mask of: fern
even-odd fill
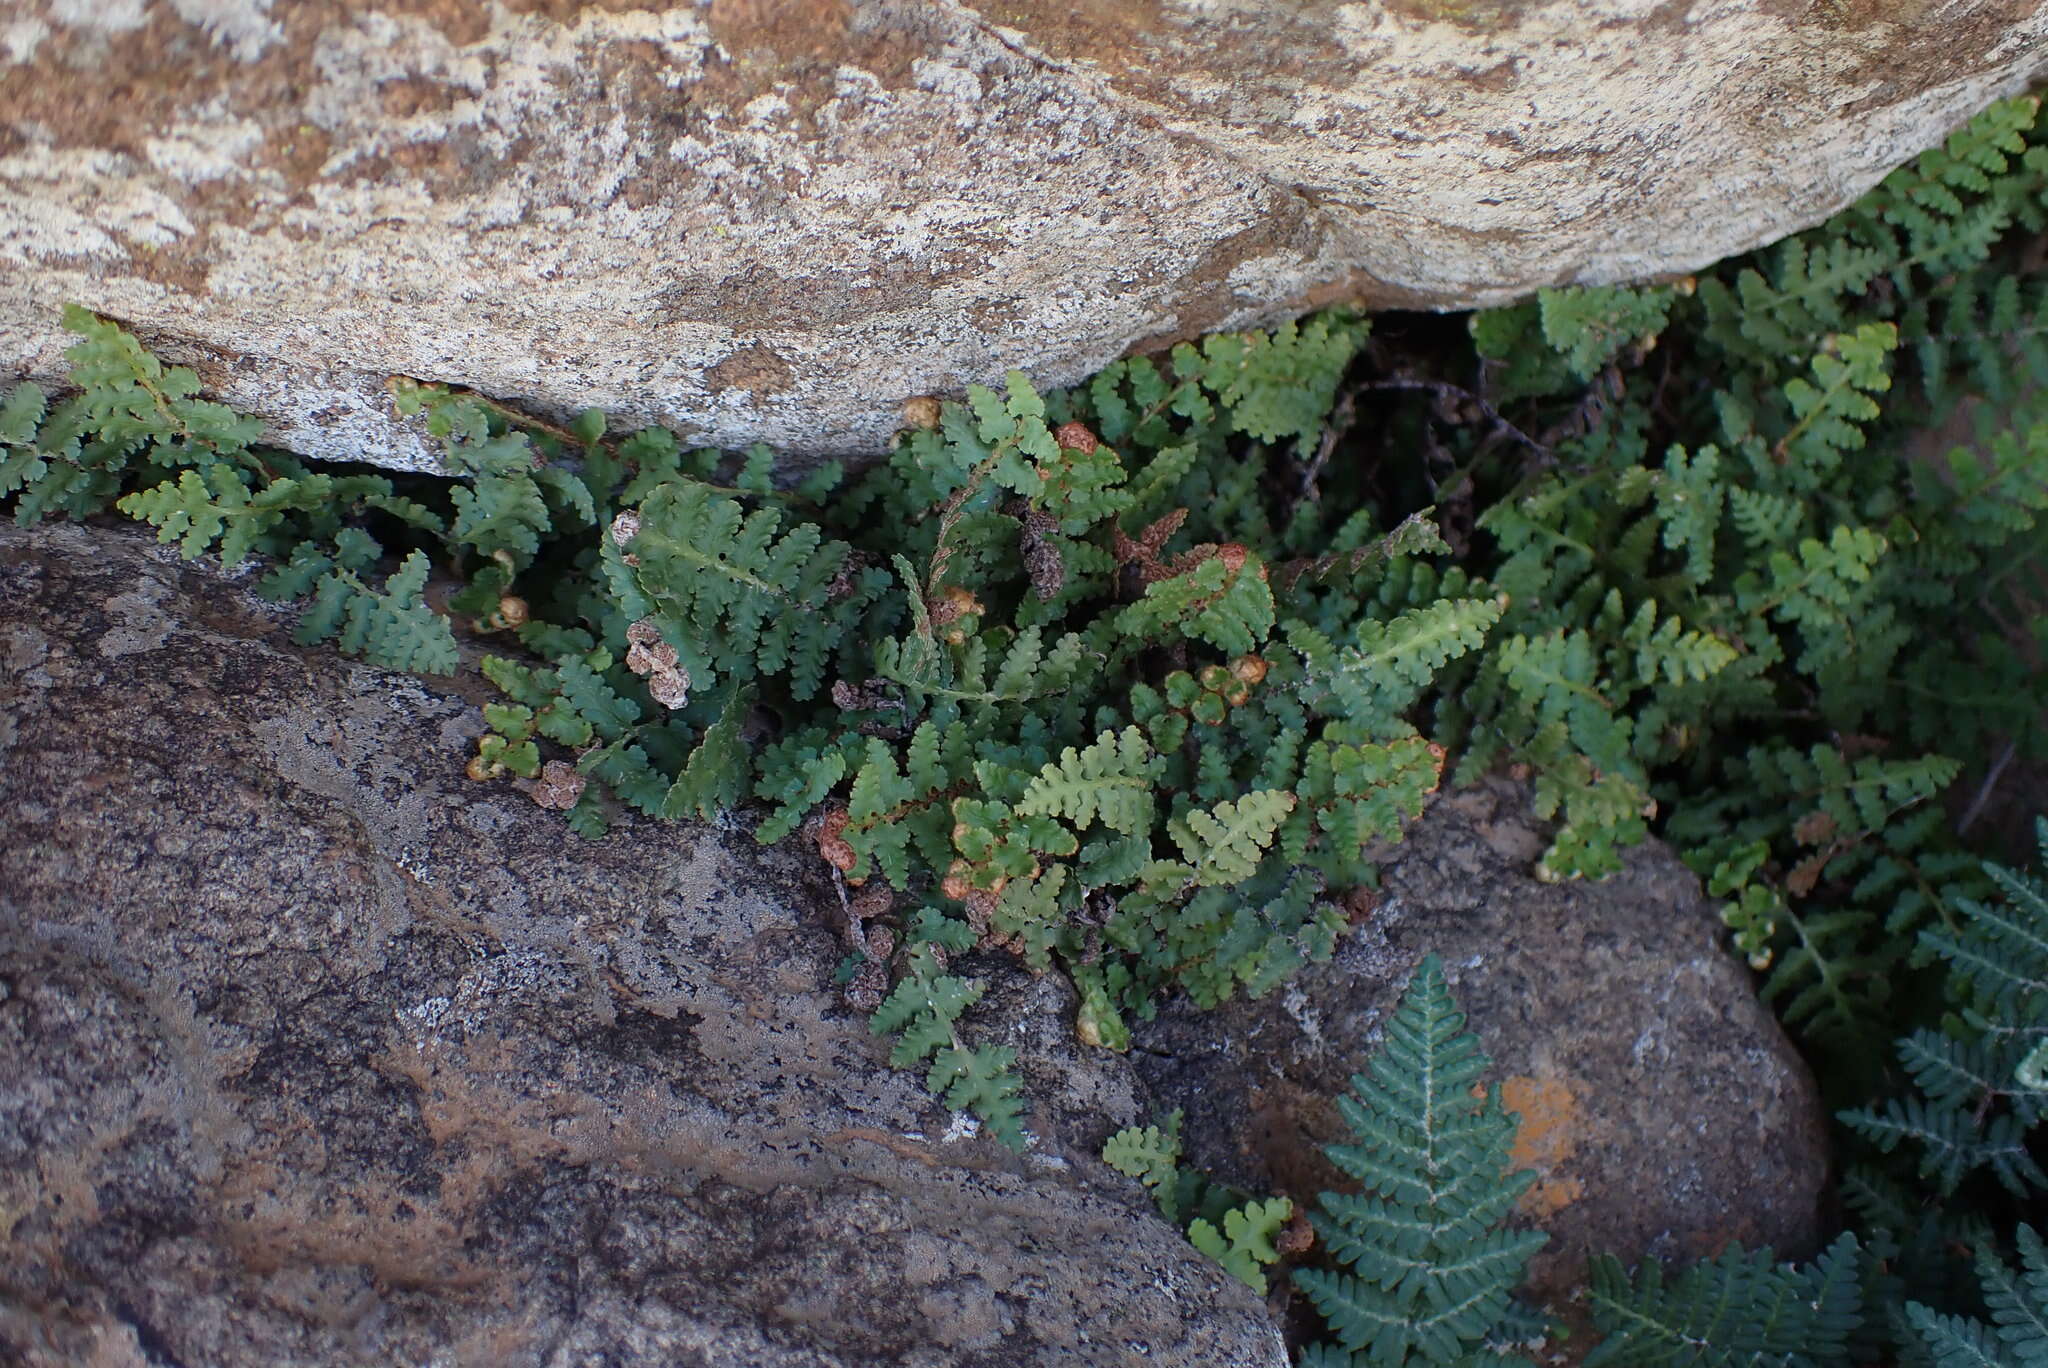
[[[1800,1368],[1847,1363],[1850,1338],[1861,1322],[1863,1252],[1853,1235],[1843,1235],[1809,1267],[1774,1264],[1768,1250],[1751,1253],[1732,1247],[1714,1262],[1697,1264],[1668,1283],[1654,1260],[1645,1262],[1633,1284],[1612,1256],[1597,1257],[1591,1265],[1589,1302],[1603,1341],[1584,1359],[1589,1368],[1636,1368],[1641,1365],[1723,1365],[1768,1363]]]
[[[1274,1239],[1293,1215],[1293,1205],[1287,1198],[1254,1199],[1179,1164],[1181,1112],[1175,1111],[1163,1126],[1131,1127],[1113,1134],[1105,1144],[1101,1157],[1118,1171],[1141,1181],[1151,1191],[1163,1218],[1184,1229],[1192,1245],[1262,1296],[1268,1291],[1266,1271],[1282,1257]]]
[[[1553,836],[1533,868],[1539,878],[1602,878],[1652,829],[1672,840],[1708,881],[1736,945],[1846,1104],[1884,1084],[1874,1041],[1936,1026],[1924,991],[1993,889],[1959,834],[1973,814],[1956,783],[1999,785],[1989,758],[2048,759],[2032,569],[2048,549],[2048,290],[2023,240],[2048,226],[2048,160],[2037,101],[2003,102],[1820,229],[1683,282],[1556,291],[1470,320],[1471,349],[1428,329],[1363,350],[1368,324],[1342,312],[1117,362],[1080,387],[1039,393],[1021,378],[924,404],[881,467],[782,478],[769,452],[688,451],[670,432],[620,430],[594,409],[555,424],[484,396],[396,380],[396,399],[442,447],[449,480],[310,470],[109,322],[75,311],[74,394],[14,386],[0,401],[0,495],[18,521],[119,511],[188,554],[264,562],[263,591],[309,602],[298,632],[384,664],[446,669],[458,633],[491,638],[486,674],[502,689],[469,772],[520,788],[596,837],[620,812],[706,819],[751,796],[763,841],[800,836],[847,885],[891,884],[870,975],[939,993],[950,954],[1006,954],[1074,981],[1078,1037],[1114,1049],[1167,992],[1207,1005],[1271,991],[1338,944],[1348,899],[1439,785],[1506,767],[1527,777]],[[1987,1093],[1987,1079],[2041,1075],[2039,1040],[1971,1024],[2013,1020],[1997,1003],[1965,1007],[1898,1058],[1914,1108],[1865,1154],[1875,1183],[1955,1182],[1957,1194],[2027,1183],[2031,1084]],[[928,1081],[1010,1138],[1015,1064],[930,1003],[899,1025]],[[1938,461],[1906,453],[1928,418],[1953,418],[1954,448]],[[1950,1129],[1968,1097],[1987,1107],[1980,1131]],[[1231,1249],[1226,1209],[1195,1213]]]
[[[1143,877],[1147,885],[1213,887],[1243,882],[1257,869],[1280,826],[1295,805],[1294,795],[1284,791],[1264,790],[1248,793],[1241,800],[1220,802],[1213,810],[1197,810],[1169,821],[1167,831],[1182,855],[1182,861],[1160,861],[1149,867]]]
[[[663,798],[661,816],[672,819],[689,818],[708,821],[734,806],[743,795],[748,766],[744,731],[746,719],[754,697],[750,688],[734,688],[712,725],[705,729]]]
[[[928,1088],[956,1110],[972,1110],[1003,1145],[1021,1152],[1029,1141],[1022,1123],[1021,1084],[1013,1070],[1017,1052],[1010,1046],[985,1046],[973,1049],[948,1045],[937,1052],[927,1077]]]
[[[2030,1225],[2009,1226],[2022,1263],[2018,1274],[1995,1253],[1996,1235],[1958,1196],[1988,1179],[2002,1209],[2048,1190],[2032,1149],[2048,1103],[2027,1063],[2048,1035],[2048,1009],[2037,985],[2048,972],[2048,884],[1995,865],[1992,878],[2006,896],[2003,904],[1963,899],[1957,930],[1923,930],[1920,938],[1940,966],[1953,1014],[1941,1030],[1921,1029],[1898,1040],[1898,1058],[1912,1090],[1841,1114],[1864,1156],[1848,1173],[1844,1193],[1865,1230],[1843,1235],[1814,1264],[1794,1268],[1732,1247],[1716,1261],[1689,1269],[1668,1283],[1655,1264],[1645,1264],[1632,1284],[1612,1258],[1594,1261],[1590,1294],[1595,1321],[1607,1339],[1585,1360],[1589,1365],[1762,1362],[1833,1366],[1874,1360],[1960,1364],[2028,1363],[2048,1359],[2048,1256]],[[1963,1296],[1952,1275],[1955,1250],[1972,1245],[1981,1299]],[[2048,819],[2038,833],[2048,858]]]
[[[896,1033],[900,1036],[891,1053],[891,1063],[899,1068],[927,1059],[943,1047],[951,1046],[953,1023],[981,996],[983,988],[951,975],[937,974],[930,976],[914,975],[901,981],[871,1018],[871,1028],[877,1033]]]
[[[926,1086],[956,1110],[972,1110],[1004,1145],[1021,1152],[1029,1142],[1022,1123],[1021,1084],[1014,1072],[1015,1050],[1007,1046],[968,1047],[957,1038],[958,1019],[983,995],[983,986],[940,971],[943,962],[929,940],[912,947],[909,971],[873,1014],[869,1024],[876,1034],[895,1033],[899,1036],[890,1054],[891,1065],[902,1069],[930,1059]]]
[[[1905,1316],[1923,1352],[1937,1368],[2010,1363],[2030,1368],[2048,1361],[2048,1249],[2031,1226],[2021,1224],[2016,1232],[2021,1265],[2018,1273],[1986,1247],[1977,1249],[1976,1266],[1985,1302],[1993,1323],[1939,1314],[1918,1302],[1907,1307]]]
[[[1021,815],[1054,815],[1082,830],[1097,823],[1127,835],[1144,835],[1152,824],[1153,784],[1158,768],[1144,735],[1134,726],[1119,733],[1105,733],[1083,751],[1067,748],[1058,764],[1048,764],[1029,783],[1017,809]]]
[[[1896,1042],[1899,1061],[1914,1085],[1914,1093],[1843,1112],[1842,1121],[1884,1154],[1903,1148],[1916,1155],[1917,1176],[1948,1198],[1974,1173],[1986,1173],[2011,1195],[2022,1198],[2048,1191],[2048,1177],[2031,1151],[2030,1138],[2048,1114],[2048,1094],[2028,1078],[2029,1062],[2048,1041],[2048,884],[1994,864],[1989,874],[2006,897],[2002,903],[1959,898],[1960,929],[1927,929],[1919,941],[1947,970],[1946,981],[1957,1015],[1944,1030],[1920,1029]],[[2038,824],[2042,858],[2048,862],[2048,818]]]
[[[1275,607],[1266,567],[1242,547],[1234,544],[1210,550],[1192,570],[1149,584],[1142,601],[1123,610],[1115,619],[1117,630],[1125,636],[1156,638],[1173,632],[1213,646],[1229,655],[1253,652],[1275,625]]]
[[[1475,1097],[1475,1082],[1489,1065],[1453,1003],[1435,956],[1420,963],[1386,1029],[1386,1042],[1337,1104],[1357,1142],[1326,1151],[1339,1168],[1365,1186],[1360,1196],[1324,1193],[1312,1221],[1326,1248],[1350,1273],[1304,1268],[1293,1276],[1337,1337],[1304,1361],[1321,1364],[1460,1363],[1479,1349],[1510,1309],[1510,1293],[1545,1236],[1496,1230],[1534,1175],[1507,1171],[1516,1125],[1494,1086]]]
[[[828,543],[810,523],[783,530],[777,509],[744,510],[739,501],[701,484],[684,482],[661,486],[639,508],[631,536],[612,536],[606,554],[617,559],[615,581],[656,612],[693,678],[708,681],[787,673],[795,698],[811,697],[822,687],[826,668],[858,599],[831,605],[835,582],[849,551],[843,543]]]
[[[1316,436],[1334,400],[1337,383],[1362,340],[1363,329],[1342,315],[1325,315],[1302,325],[1286,324],[1271,334],[1218,335],[1205,339],[1199,348],[1184,343],[1173,351],[1173,369],[1206,389],[1228,413],[1229,429],[1268,443],[1290,438],[1300,443]]]
[[[384,668],[430,674],[453,674],[459,660],[446,619],[431,611],[420,598],[430,569],[425,557],[417,551],[411,553],[378,591],[344,567],[329,569],[315,585],[312,600],[294,637],[305,645],[333,639],[344,652],[363,656]]]
[[[1282,1196],[1261,1201],[1253,1201],[1225,1212],[1220,1229],[1205,1218],[1195,1218],[1188,1227],[1189,1242],[1262,1297],[1267,1291],[1266,1267],[1278,1261],[1279,1255],[1273,1241],[1293,1213],[1292,1202]]]
[[[1539,316],[1544,339],[1553,350],[1561,354],[1570,372],[1580,380],[1589,380],[1625,346],[1637,341],[1652,342],[1667,321],[1673,296],[1671,289],[1643,290],[1608,286],[1544,291],[1539,298]]]
[[[1381,622],[1368,619],[1357,626],[1353,646],[1334,652],[1316,651],[1308,665],[1311,681],[1326,680],[1331,694],[1329,709],[1357,724],[1387,728],[1410,708],[1446,664],[1477,649],[1506,606],[1498,600],[1446,599]]]
[[[1105,1143],[1102,1158],[1120,1173],[1140,1180],[1152,1193],[1163,1217],[1177,1225],[1183,1224],[1182,1213],[1189,1203],[1183,1188],[1183,1172],[1180,1168],[1182,1112],[1176,1111],[1168,1117],[1166,1126],[1131,1127],[1116,1132]]]

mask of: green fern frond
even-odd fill
[[[1293,1214],[1292,1202],[1282,1196],[1260,1201],[1253,1201],[1224,1213],[1221,1231],[1207,1219],[1197,1218],[1188,1225],[1188,1236],[1194,1246],[1259,1295],[1265,1296],[1268,1287],[1265,1269],[1278,1261],[1279,1254],[1273,1242]]]
[[[1158,862],[1143,875],[1146,885],[1214,887],[1241,882],[1254,873],[1283,821],[1296,804],[1296,796],[1283,790],[1263,790],[1246,793],[1241,799],[1219,803],[1212,810],[1196,810],[1169,821],[1167,830],[1185,862]]]
[[[1871,323],[1829,340],[1828,347],[1812,359],[1813,384],[1799,377],[1786,384],[1785,394],[1796,423],[1775,446],[1773,455],[1814,477],[1833,466],[1841,453],[1864,445],[1864,426],[1879,417],[1879,405],[1870,395],[1883,393],[1890,388],[1889,357],[1898,344],[1897,326],[1889,323]]]
[[[1119,1172],[1141,1181],[1152,1193],[1163,1217],[1176,1225],[1181,1224],[1179,1184],[1180,1134],[1183,1113],[1177,1109],[1167,1119],[1165,1126],[1129,1127],[1114,1133],[1105,1144],[1102,1158]]]
[[[1366,1190],[1357,1196],[1324,1193],[1312,1220],[1325,1247],[1351,1274],[1304,1268],[1293,1276],[1335,1334],[1338,1346],[1319,1349],[1326,1357],[1338,1349],[1376,1364],[1450,1364],[1466,1362],[1509,1311],[1512,1292],[1545,1236],[1496,1230],[1534,1175],[1508,1172],[1516,1121],[1502,1105],[1497,1086],[1475,1097],[1475,1084],[1489,1065],[1452,999],[1435,956],[1420,963],[1386,1029],[1385,1042],[1337,1105],[1358,1142],[1329,1148],[1329,1157]]]
[[[1230,429],[1264,442],[1311,441],[1319,433],[1345,369],[1364,340],[1367,325],[1346,315],[1326,313],[1300,324],[1289,323],[1269,334],[1217,334],[1203,340],[1199,347],[1184,342],[1173,350],[1172,360],[1175,377],[1197,380],[1228,416]]]
[[[1847,1362],[1848,1342],[1862,1320],[1860,1268],[1864,1253],[1853,1235],[1843,1234],[1809,1267],[1775,1264],[1769,1250],[1749,1253],[1732,1246],[1718,1259],[1694,1265],[1668,1283],[1654,1260],[1645,1260],[1633,1284],[1612,1256],[1598,1256],[1592,1263],[1589,1301],[1603,1340],[1585,1360],[1587,1368],[1645,1368],[1649,1365],[1698,1364],[1703,1368],[1770,1363],[1790,1368],[1818,1368]]]
[[[1479,648],[1490,629],[1500,621],[1506,605],[1502,600],[1447,598],[1382,622],[1369,619],[1358,624],[1352,645],[1325,659],[1311,659],[1308,669],[1311,681],[1327,679],[1340,715],[1364,727],[1384,728],[1416,701],[1445,664]]]
[[[1085,749],[1065,748],[1058,764],[1048,764],[1032,779],[1016,809],[1020,814],[1056,816],[1083,830],[1096,823],[1127,835],[1144,833],[1150,830],[1153,812],[1153,789],[1160,767],[1142,731],[1129,726],[1121,732],[1105,732]]]
[[[352,570],[328,561],[311,587],[313,598],[294,633],[294,639],[307,646],[332,639],[347,654],[358,655],[379,668],[416,673],[453,674],[459,662],[457,649],[447,620],[427,606],[422,596],[430,568],[425,555],[412,551],[379,590],[371,587]]]
[[[972,1049],[949,1045],[937,1052],[927,1076],[927,1088],[957,1111],[972,1110],[1004,1146],[1022,1153],[1029,1142],[1022,1121],[1021,1081],[1014,1071],[1016,1052],[1011,1046],[984,1046]]]
[[[640,507],[630,537],[610,539],[608,554],[633,557],[626,567],[635,586],[656,609],[665,637],[677,644],[692,678],[704,683],[723,675],[745,680],[760,674],[786,674],[795,698],[810,698],[821,688],[827,665],[846,628],[859,593],[835,600],[835,584],[850,551],[844,542],[826,541],[814,523],[784,529],[778,509],[744,510],[739,501],[692,480],[660,486]]]
[[[875,1034],[896,1033],[901,1037],[891,1051],[891,1064],[899,1068],[907,1067],[951,1044],[953,1023],[983,994],[983,987],[951,975],[941,974],[929,977],[914,975],[902,980],[871,1016],[870,1027]]]
[[[1123,636],[1154,639],[1173,634],[1204,642],[1232,656],[1254,652],[1274,628],[1276,610],[1266,565],[1258,558],[1237,547],[1217,549],[1186,572],[1148,584],[1143,598],[1120,611],[1114,619],[1117,631]]]
[[[1906,1307],[1905,1316],[1922,1352],[1936,1368],[2035,1368],[2048,1363],[2048,1250],[2031,1225],[2020,1224],[2015,1233],[2021,1265],[2018,1272],[1981,1244],[1976,1252],[1976,1269],[1992,1324],[1959,1316],[1944,1316],[1917,1302]]]
[[[1922,931],[1920,944],[1945,967],[1947,994],[1962,1016],[1944,1033],[1922,1029],[1899,1040],[1898,1055],[1916,1091],[1839,1114],[1845,1125],[1882,1154],[1905,1148],[1914,1155],[1918,1176],[1946,1198],[1974,1174],[1985,1173],[2017,1198],[2048,1192],[2048,1176],[2036,1158],[2034,1135],[2048,1113],[2048,1097],[2030,1082],[2029,1060],[2048,1036],[2048,890],[2036,879],[1995,864],[1986,868],[2007,897],[2001,902],[1958,897],[1959,926]],[[2042,857],[2048,861],[2048,819],[2038,826]]]
[[[1540,290],[1538,297],[1539,315],[1545,342],[1563,357],[1569,369],[1579,380],[1589,380],[1628,344],[1653,339],[1668,320],[1674,293],[1669,287],[1636,288],[1611,286]]]
[[[2020,1196],[2048,1188],[2048,1179],[2029,1152],[2026,1124],[2012,1115],[1995,1115],[1979,1120],[1968,1112],[1915,1097],[1888,1100],[1880,1108],[1859,1108],[1840,1113],[1843,1123],[1883,1153],[1909,1143],[1918,1153],[1918,1174],[1943,1194],[1954,1193],[1966,1176],[1979,1170],[1991,1173],[2008,1191]]]
[[[708,822],[735,805],[743,795],[749,769],[744,727],[755,696],[750,688],[736,688],[720,710],[717,720],[703,732],[664,797],[660,815],[672,819],[689,817]]]

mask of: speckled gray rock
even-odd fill
[[[1185,1107],[1192,1159],[1246,1186],[1307,1197],[1342,1180],[1320,1146],[1349,1137],[1331,1101],[1379,1041],[1382,1021],[1416,962],[1434,951],[1522,1121],[1515,1158],[1539,1177],[1520,1205],[1519,1218],[1552,1234],[1531,1267],[1533,1289],[1553,1298],[1579,1284],[1592,1253],[1683,1263],[1719,1253],[1730,1239],[1800,1257],[1814,1244],[1828,1163],[1825,1122],[1810,1074],[1752,991],[1747,970],[1721,948],[1721,928],[1695,877],[1657,841],[1632,849],[1622,872],[1598,884],[1541,884],[1528,873],[1547,840],[1521,785],[1499,779],[1436,799],[1383,868],[1383,899],[1326,965],[1313,966],[1272,997],[1203,1014],[1170,1009],[1138,1032],[1134,1057],[1163,1108]]]
[[[392,422],[383,386],[392,373],[465,384],[559,414],[591,404],[710,443],[841,453],[879,450],[903,400],[1024,368],[1041,384],[1072,383],[1124,352],[1346,299],[1392,307],[1466,307],[1553,285],[1686,271],[1816,222],[1991,100],[2048,72],[2048,2],[2037,0],[1379,0],[290,0],[8,0],[0,9],[0,373],[58,367],[57,306],[73,299],[135,325],[305,454],[429,465],[417,431]]]
[[[1104,1132],[1142,1112],[1128,1064],[1101,1051],[1075,1056],[1061,989],[990,964],[992,1012],[973,1028],[1032,1038],[1035,1150],[1023,1158],[960,1130],[884,1053],[829,985],[840,948],[820,909],[831,904],[797,864],[724,830],[630,825],[602,844],[581,843],[519,793],[461,777],[477,719],[466,699],[287,644],[277,613],[214,574],[180,566],[132,533],[0,526],[0,1340],[0,1364],[213,1368],[361,1365],[852,1368],[856,1365],[1282,1365],[1286,1357],[1265,1309],[1153,1215],[1141,1194],[1094,1158]]]

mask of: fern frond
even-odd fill
[[[1382,622],[1368,619],[1357,627],[1353,646],[1310,664],[1310,681],[1326,678],[1343,716],[1369,728],[1384,728],[1416,701],[1445,664],[1479,648],[1489,630],[1499,622],[1507,604],[1499,599],[1445,599]]]
[[[661,812],[665,818],[693,817],[707,822],[736,804],[742,795],[750,766],[742,731],[754,697],[750,688],[735,689],[712,725],[706,728],[664,797]]]
[[[942,974],[929,977],[914,975],[903,979],[870,1017],[870,1028],[875,1034],[897,1033],[901,1036],[891,1053],[891,1064],[901,1069],[929,1057],[933,1052],[952,1043],[952,1024],[983,995],[983,987],[951,975]]]
[[[692,480],[663,484],[640,506],[632,533],[613,553],[631,555],[630,578],[656,608],[665,636],[684,651],[684,665],[699,683],[723,674],[743,680],[762,674],[787,674],[794,697],[809,698],[821,688],[827,663],[847,627],[853,599],[831,600],[849,551],[845,543],[826,541],[814,523],[783,530],[781,512],[771,508],[747,514],[737,500]]]
[[[1178,1182],[1181,1149],[1180,1130],[1183,1113],[1177,1109],[1168,1117],[1165,1126],[1128,1127],[1113,1134],[1105,1144],[1102,1158],[1119,1172],[1141,1181],[1152,1193],[1163,1217],[1178,1226],[1181,1222]]]
[[[1534,1175],[1507,1171],[1516,1126],[1495,1088],[1481,1092],[1473,1086],[1488,1065],[1451,997],[1435,955],[1420,963],[1386,1029],[1385,1042],[1337,1105],[1358,1143],[1330,1147],[1329,1158],[1367,1189],[1358,1197],[1324,1193],[1313,1222],[1327,1250],[1354,1275],[1298,1269],[1293,1278],[1322,1314],[1342,1349],[1377,1363],[1448,1364],[1465,1362],[1510,1310],[1510,1295],[1545,1236],[1495,1230]]]
[[[1183,342],[1171,353],[1175,376],[1197,380],[1228,416],[1230,429],[1266,442],[1314,440],[1334,400],[1336,388],[1349,361],[1365,340],[1366,323],[1343,315],[1326,313],[1299,325],[1290,322],[1268,334],[1220,334],[1204,339],[1199,347]]]
[[[1653,340],[1668,320],[1674,293],[1669,287],[1598,286],[1540,290],[1538,297],[1539,315],[1545,342],[1563,357],[1570,371],[1581,380],[1589,380],[1625,347],[1640,340]]]
[[[1151,867],[1144,876],[1147,885],[1182,884],[1207,888],[1240,882],[1250,877],[1261,861],[1279,827],[1295,806],[1296,796],[1283,790],[1260,790],[1245,794],[1240,800],[1219,802],[1212,810],[1196,810],[1169,821],[1167,830],[1186,863],[1160,862]]]
[[[1083,750],[1066,747],[1058,764],[1047,764],[1034,776],[1016,808],[1020,814],[1056,816],[1083,830],[1096,823],[1125,834],[1142,834],[1150,829],[1153,812],[1153,788],[1161,767],[1143,733],[1134,726],[1119,732],[1105,732]]]
[[[1204,642],[1234,656],[1254,652],[1274,627],[1276,610],[1266,565],[1240,545],[1216,548],[1189,571],[1147,584],[1143,599],[1122,609],[1114,619],[1116,630],[1123,636],[1155,639],[1172,634]]]
[[[1919,1341],[1918,1348],[1936,1368],[2037,1368],[2048,1363],[2048,1249],[2032,1226],[2021,1223],[2014,1232],[2022,1267],[2018,1272],[1986,1246],[1977,1247],[1975,1265],[1992,1325],[1960,1316],[1944,1316],[1917,1302],[1906,1307],[1905,1319]]]
[[[1789,1368],[1815,1368],[1847,1361],[1848,1340],[1861,1322],[1860,1246],[1853,1235],[1843,1234],[1809,1267],[1775,1264],[1769,1250],[1747,1252],[1732,1246],[1717,1260],[1696,1264],[1668,1283],[1654,1260],[1646,1260],[1632,1284],[1616,1259],[1604,1255],[1593,1260],[1589,1296],[1595,1321],[1605,1338],[1585,1360],[1588,1368],[1626,1368],[1683,1363],[1704,1365],[1779,1364]]]
[[[380,668],[418,673],[451,674],[460,659],[448,621],[426,605],[422,595],[430,567],[425,556],[416,551],[409,554],[380,590],[371,588],[355,571],[374,557],[374,544],[362,537],[352,553],[346,542],[334,558],[308,547],[294,563],[290,577],[269,581],[271,591],[307,584],[313,596],[293,637],[306,646],[333,639],[344,653],[361,656]]]
[[[937,1053],[927,1077],[927,1087],[955,1110],[973,1110],[999,1141],[1012,1150],[1022,1152],[1029,1143],[1022,1122],[1021,1082],[1014,1071],[1016,1052],[1011,1046],[984,1046],[973,1049],[949,1045]]]
[[[1197,1248],[1262,1297],[1268,1292],[1265,1269],[1280,1259],[1273,1242],[1293,1213],[1292,1201],[1282,1196],[1260,1201],[1253,1201],[1225,1212],[1221,1231],[1207,1219],[1197,1217],[1188,1227],[1189,1239]]]

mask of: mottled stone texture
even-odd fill
[[[760,439],[796,451],[874,451],[902,401],[1024,366],[1039,383],[1072,382],[1121,353],[1346,297],[1377,305],[1447,307],[1501,300],[1540,285],[1682,272],[1816,221],[1984,104],[2048,71],[2048,2],[2033,0],[1375,0],[725,0],[669,5],[622,0],[6,0],[0,7],[0,372],[56,368],[58,304],[74,299],[138,326],[308,454],[428,465],[418,434],[388,418],[382,386],[391,373],[462,383],[561,413],[590,403],[730,447]]]
[[[478,721],[471,700],[289,645],[277,614],[216,575],[181,567],[131,534],[2,526],[0,545],[0,1363],[47,1367],[328,1368],[343,1364],[582,1368],[866,1368],[870,1365],[1285,1365],[1276,1326],[1249,1293],[1200,1256],[1094,1155],[1107,1131],[1142,1115],[1128,1062],[1071,1046],[1071,1005],[1057,985],[988,963],[992,992],[971,1029],[1024,1047],[1038,1144],[1025,1158],[960,1130],[885,1053],[829,983],[841,949],[825,914],[837,902],[793,860],[720,828],[637,825],[585,844],[519,793],[461,777]]]
[[[1521,785],[1498,779],[1438,800],[1385,866],[1381,901],[1327,964],[1310,967],[1273,998],[1202,1014],[1175,1008],[1138,1032],[1133,1057],[1163,1108],[1185,1107],[1192,1159],[1247,1187],[1306,1196],[1343,1181],[1320,1147],[1350,1138],[1332,1102],[1380,1041],[1381,1027],[1413,965],[1430,951],[1442,956],[1451,988],[1490,1057],[1508,1105],[1521,1114],[1515,1160],[1538,1174],[1518,1213],[1552,1240],[1531,1266],[1533,1290],[1562,1302],[1596,1252],[1682,1264],[1719,1253],[1731,1239],[1796,1258],[1812,1252],[1828,1165],[1825,1123],[1811,1075],[1753,994],[1747,969],[1722,949],[1722,930],[1694,875],[1655,840],[1628,851],[1624,871],[1599,884],[1542,885],[1528,874],[1548,838]]]

